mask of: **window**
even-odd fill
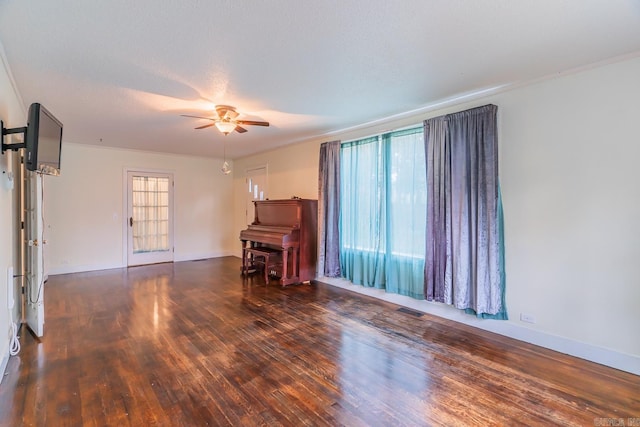
[[[341,246],[341,266],[343,275],[354,283],[386,289],[387,291],[424,299],[424,273],[426,206],[426,181],[423,127],[411,128],[343,144],[341,151],[341,213],[340,224]]]

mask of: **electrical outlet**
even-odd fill
[[[520,315],[520,319],[523,323],[524,322],[535,324],[536,322],[536,320],[534,316],[530,314],[521,313]]]

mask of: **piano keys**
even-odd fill
[[[251,266],[250,252],[260,253],[261,251],[247,251],[253,248],[265,248],[263,252],[271,254],[277,251],[281,254],[274,266],[264,266],[265,269],[276,269],[282,286],[309,281],[315,278],[316,274],[317,248],[317,200],[294,198],[290,199],[255,201],[255,214],[253,223],[240,233],[243,250],[243,274],[247,274]]]

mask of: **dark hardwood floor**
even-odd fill
[[[274,282],[266,287],[260,274],[245,280],[240,275],[240,259],[226,258],[55,276],[51,277],[45,287],[45,336],[39,343],[23,328],[21,334],[22,352],[10,360],[0,390],[0,426],[62,426],[347,425],[597,425],[608,420],[640,421],[640,377],[428,315],[419,317],[402,311],[397,306],[320,283],[282,288]]]

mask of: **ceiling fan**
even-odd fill
[[[235,107],[224,105],[217,105],[215,109],[218,117],[205,117],[189,115],[181,115],[184,117],[198,118],[212,121],[212,123],[197,127],[194,129],[204,129],[215,125],[218,130],[224,134],[227,135],[235,130],[237,133],[243,133],[248,131],[240,125],[270,126],[268,122],[261,121],[241,120],[235,120],[239,115]]]

